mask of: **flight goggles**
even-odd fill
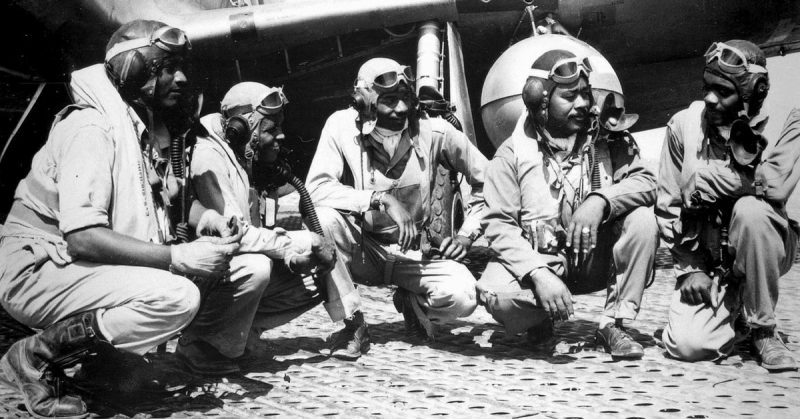
[[[283,106],[289,103],[288,99],[283,92],[283,86],[265,96],[256,108],[256,111],[262,114],[267,115],[275,114],[282,110]]]
[[[279,87],[264,97],[254,110],[252,105],[248,104],[235,107],[224,112],[226,117],[230,117],[257,112],[263,115],[272,115],[280,112],[283,108],[283,106],[289,103],[288,99],[283,92],[283,87]]]
[[[704,55],[706,60],[706,64],[710,64],[715,59],[717,59],[720,70],[730,74],[738,75],[745,72],[754,73],[767,73],[767,69],[760,65],[749,63],[745,55],[738,49],[721,42],[715,42],[709,48]]]
[[[191,44],[185,32],[177,28],[165,26],[158,29],[148,38],[139,38],[125,41],[115,44],[106,54],[105,61],[107,62],[117,55],[124,52],[148,46],[154,46],[164,51],[175,54],[183,53],[191,49]]]
[[[557,61],[549,72],[541,69],[531,69],[528,76],[546,79],[550,79],[556,83],[561,84],[569,84],[579,79],[583,75],[588,78],[592,70],[588,57],[582,58],[575,57],[571,58],[567,58]]]
[[[376,88],[381,91],[387,91],[392,90],[403,80],[409,85],[415,81],[413,72],[409,66],[401,66],[400,71],[390,71],[377,75],[373,80],[370,87],[368,86],[366,81],[361,79],[357,80],[355,87],[359,87],[364,88],[369,87]]]

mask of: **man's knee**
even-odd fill
[[[477,306],[476,285],[475,279],[465,266],[455,263],[453,275],[448,280],[437,282],[428,290],[428,298],[431,310],[436,313],[435,317],[442,319],[450,319],[468,316],[473,313]]]
[[[477,292],[480,300],[480,304],[484,306],[487,312],[492,315],[493,319],[505,327],[507,334],[514,334],[522,332],[533,326],[537,325],[546,318],[545,312],[536,306],[535,297],[532,291],[528,289],[522,289],[515,291],[509,291],[503,292],[488,288],[479,281],[477,287]]]
[[[770,231],[770,228],[764,228],[770,225],[770,216],[774,209],[766,202],[754,196],[743,196],[737,200],[733,207],[731,215],[731,224],[737,228],[746,230],[754,233]]]
[[[710,348],[711,338],[703,333],[698,333],[698,331],[690,328],[673,327],[670,325],[664,329],[662,338],[666,351],[673,357],[689,362],[717,359],[720,355],[720,348]]]
[[[231,263],[231,282],[235,283],[240,290],[247,291],[263,292],[269,283],[274,262],[267,256],[260,254],[241,254],[234,257]]]
[[[327,230],[332,229],[344,229],[344,216],[337,210],[333,208],[327,207],[315,207],[317,217],[323,229]]]
[[[153,294],[149,302],[151,309],[168,315],[176,319],[177,322],[184,322],[187,324],[193,319],[199,310],[201,302],[201,295],[197,286],[191,281],[185,277],[169,274],[170,278],[165,278],[164,285],[151,290]]]
[[[628,213],[625,217],[623,231],[630,239],[630,241],[638,246],[643,246],[652,247],[654,251],[658,244],[659,236],[659,231],[655,216],[652,207],[637,207]]]

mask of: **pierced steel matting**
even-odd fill
[[[506,335],[481,308],[471,317],[439,326],[436,342],[418,346],[404,336],[402,316],[393,309],[390,289],[361,287],[373,343],[369,354],[352,363],[325,357],[325,338],[341,326],[331,323],[320,306],[289,324],[264,333],[264,361],[253,364],[245,375],[193,383],[188,390],[166,399],[137,401],[91,400],[92,409],[101,416],[178,417],[372,417],[401,418],[443,416],[456,417],[673,417],[688,418],[741,416],[762,417],[800,417],[800,372],[771,374],[760,368],[744,346],[735,355],[719,364],[709,362],[685,363],[666,358],[652,334],[664,324],[674,277],[660,269],[655,284],[646,291],[642,312],[634,325],[634,337],[646,347],[642,361],[613,361],[609,355],[594,349],[594,318],[605,300],[602,293],[576,297],[576,319],[556,326],[556,339],[549,344],[532,346],[522,337]],[[800,309],[795,302],[800,299],[800,264],[782,279],[778,311],[781,330],[789,340],[789,347],[800,357]],[[0,417],[28,417],[17,393],[0,386]],[[153,358],[170,369],[173,361],[169,355]],[[4,326],[3,351],[10,339]]]

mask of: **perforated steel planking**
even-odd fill
[[[645,346],[645,357],[639,361],[616,361],[594,348],[595,317],[604,303],[604,293],[576,296],[575,319],[556,325],[556,338],[551,344],[531,346],[524,337],[506,335],[482,308],[468,318],[437,326],[437,340],[420,346],[405,337],[402,317],[391,304],[391,289],[360,287],[373,342],[370,352],[353,363],[325,357],[325,338],[341,326],[331,323],[321,306],[282,327],[268,331],[262,336],[268,357],[252,366],[245,375],[197,382],[187,392],[169,399],[138,403],[92,401],[92,409],[101,416],[212,417],[371,417],[400,418],[444,416],[461,418],[468,417],[665,417],[688,418],[745,416],[758,417],[797,417],[800,413],[800,372],[770,374],[762,369],[742,345],[732,357],[718,364],[708,362],[686,363],[666,358],[653,335],[664,324],[674,277],[667,271],[659,269],[655,283],[646,292],[639,318],[632,324],[634,337]],[[779,327],[789,341],[789,346],[800,358],[800,307],[793,303],[800,298],[800,264],[781,280],[781,298],[778,308]],[[29,417],[15,392],[0,386],[0,417]],[[12,340],[3,338],[3,350]],[[169,353],[174,349],[174,341],[169,343]]]

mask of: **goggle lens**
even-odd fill
[[[550,72],[549,76],[556,82],[560,84],[564,84],[571,83],[578,79],[583,73],[587,78],[592,70],[588,57],[583,59],[577,58],[571,58],[562,60],[556,63]]]
[[[373,84],[378,87],[385,90],[394,88],[399,83],[400,79],[405,79],[409,83],[415,81],[413,73],[410,67],[404,65],[400,72],[394,71],[387,72],[379,75],[374,79]]]
[[[185,32],[177,28],[169,27],[165,27],[163,31],[158,31],[154,33],[152,43],[162,49],[171,52],[180,52],[191,49],[191,44]]]
[[[710,64],[714,59],[718,59],[719,68],[724,71],[731,74],[740,74],[745,72],[758,73],[766,73],[767,71],[764,67],[747,62],[745,55],[738,49],[720,42],[721,43],[713,43],[709,49],[705,52],[706,64]]]
[[[276,113],[282,109],[284,105],[288,103],[288,100],[284,94],[281,87],[281,89],[274,91],[269,94],[263,99],[258,107],[258,111],[263,114],[272,114]]]

